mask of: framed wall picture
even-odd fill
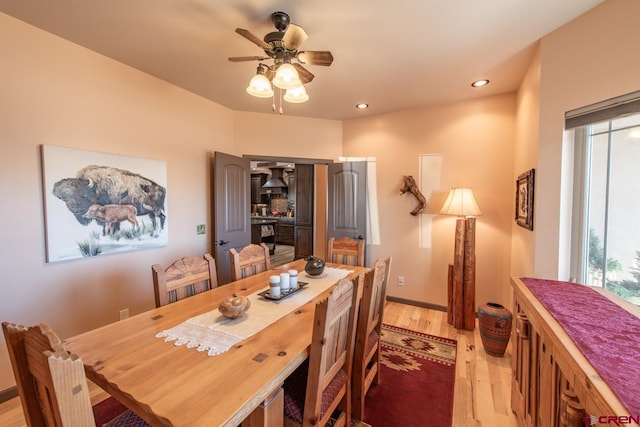
[[[515,219],[517,224],[522,227],[533,230],[534,189],[535,169],[532,169],[520,175],[519,175],[516,181],[516,198]]]
[[[42,156],[47,262],[65,261],[77,258],[91,257],[166,246],[168,240],[166,174],[166,162],[70,148],[42,145]]]

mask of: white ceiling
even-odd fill
[[[269,19],[273,11],[287,11],[292,22],[303,27],[309,35],[301,50],[331,50],[335,60],[330,67],[306,66],[317,77],[305,87],[311,99],[303,104],[284,103],[284,114],[341,120],[513,91],[518,87],[537,40],[598,4],[603,0],[402,0],[392,2],[381,0],[55,0],[0,0],[0,11],[181,87],[234,110],[270,113],[272,100],[251,97],[244,91],[256,69],[257,62],[230,63],[227,57],[265,54],[261,49],[234,32],[236,27],[247,29],[260,38],[275,29]],[[469,83],[480,78],[491,79],[490,86],[474,89]],[[372,106],[366,111],[356,111],[354,105],[365,101]]]

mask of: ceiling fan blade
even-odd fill
[[[302,51],[298,53],[297,58],[301,63],[305,64],[325,66],[330,66],[333,61],[333,57],[330,51]]]
[[[242,36],[255,44],[260,47],[267,50],[271,49],[270,45],[263,40],[259,38],[246,29],[236,28],[235,32],[239,34]]]
[[[269,59],[269,57],[261,56],[244,56],[240,57],[229,57],[228,60],[232,62],[236,62],[255,61],[261,61]]]
[[[309,71],[299,63],[294,63],[293,65],[296,70],[297,70],[299,77],[303,84],[309,83],[313,80],[315,76]]]
[[[300,47],[306,40],[308,36],[304,29],[297,25],[290,23],[282,39],[282,41],[285,47],[290,50],[298,50]]]

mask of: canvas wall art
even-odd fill
[[[70,148],[42,145],[43,182],[45,215],[47,263],[166,246],[168,239],[166,173],[166,162]]]

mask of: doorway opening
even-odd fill
[[[249,212],[252,226],[251,243],[264,243],[269,247],[272,268],[310,255],[324,256],[326,252],[327,165],[333,161],[326,159],[314,159],[292,158],[252,155],[243,155],[251,163],[251,212]]]

